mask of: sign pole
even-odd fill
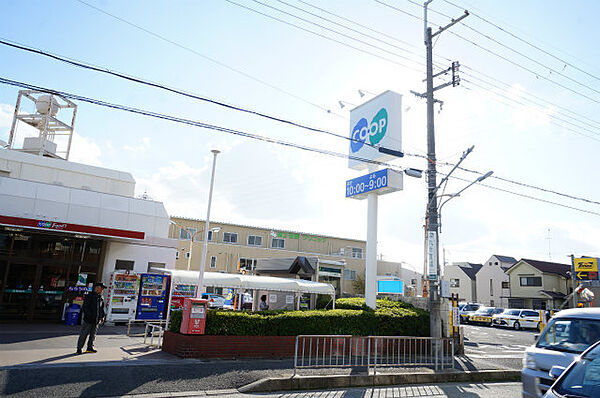
[[[577,308],[577,304],[576,283],[576,279],[575,264],[574,255],[571,255],[571,262],[572,268],[571,270],[573,295],[572,296],[572,308]]]
[[[377,282],[377,240],[378,194],[373,192],[368,194],[367,234],[366,253],[365,287],[365,302],[367,306],[376,310]]]

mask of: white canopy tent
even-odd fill
[[[335,308],[335,289],[331,284],[304,280],[266,276],[260,276],[211,272],[204,272],[203,286],[252,290],[260,290],[286,292],[328,295],[332,296],[333,308]],[[198,281],[199,272],[195,271],[177,270],[153,267],[152,270],[158,272],[171,275],[171,284],[170,295],[173,291],[173,284],[180,284],[197,285]],[[169,297],[169,302],[167,318],[167,324],[170,317],[171,297]]]

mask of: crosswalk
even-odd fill
[[[522,358],[527,347],[526,345],[510,344],[512,345],[497,345],[481,343],[474,347],[470,346],[465,346],[465,355],[472,358],[483,359],[520,359]]]

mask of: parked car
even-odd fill
[[[549,373],[550,377],[556,380],[549,390],[545,393],[544,398],[559,398],[566,397],[589,398],[600,397],[600,341],[591,346],[572,362],[567,369],[560,366],[553,366]]]
[[[468,323],[469,319],[469,315],[477,311],[483,305],[476,303],[465,303],[463,306],[459,305],[459,320],[461,324],[464,323]]]
[[[488,326],[492,326],[492,319],[493,315],[499,314],[505,311],[503,308],[491,307],[480,307],[477,311],[469,315],[469,323],[476,324],[482,324]]]
[[[541,330],[540,316],[539,311],[523,309],[506,309],[503,313],[495,315],[492,318],[493,326],[508,327],[517,330],[525,329],[525,328]]]
[[[561,311],[554,316],[538,338],[537,342],[526,350],[523,360],[522,379],[523,389],[522,394],[524,398],[539,398],[548,390],[553,383],[549,373],[553,366],[561,366],[566,368],[575,358],[593,344],[600,339],[600,308],[578,308]],[[595,364],[597,370],[595,375],[600,375],[600,364]]]
[[[225,298],[219,295],[211,293],[202,293],[202,299],[204,299],[208,300],[208,307],[211,308],[224,308],[225,304]]]

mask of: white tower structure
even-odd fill
[[[69,100],[59,95],[33,90],[19,90],[9,137],[8,148],[39,155],[68,160],[72,142],[77,105]],[[40,131],[37,137],[24,137],[22,149],[16,147],[18,120]],[[57,115],[61,109],[68,109],[72,111],[70,123],[59,120]],[[26,106],[22,103],[22,99],[29,100],[33,103],[33,113],[28,113],[23,110]]]

